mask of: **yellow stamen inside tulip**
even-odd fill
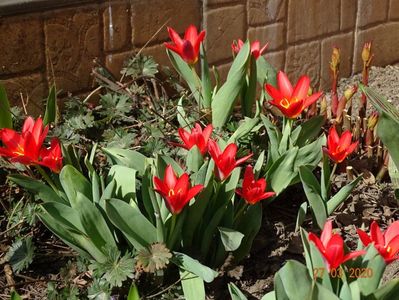
[[[286,109],[290,106],[290,102],[285,98],[280,101],[280,105]]]
[[[23,156],[24,154],[24,150],[23,146],[22,146],[19,144],[18,143],[17,149],[18,150],[13,152],[13,153],[19,156]]]
[[[175,194],[174,190],[172,189],[170,189],[168,193],[169,198],[170,196],[174,196]]]
[[[390,253],[392,249],[389,245],[386,250],[388,254],[389,253]]]

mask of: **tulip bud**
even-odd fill
[[[362,54],[361,54],[363,62],[367,64],[371,61],[373,55],[371,53],[371,49],[372,43],[370,42],[366,42],[363,47]]]
[[[368,120],[367,127],[372,130],[373,130],[376,125],[378,121],[378,116],[379,118],[378,112],[374,111],[369,117]]]
[[[330,68],[334,74],[336,74],[338,70],[340,62],[340,48],[334,46],[333,48],[330,65]]]
[[[349,101],[357,91],[358,88],[357,85],[354,85],[353,87],[346,89],[344,93],[344,98],[345,96],[346,101]]]

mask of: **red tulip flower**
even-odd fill
[[[263,53],[267,48],[268,44],[267,42],[260,50],[260,42],[257,40],[251,44],[251,54],[255,57],[253,58],[258,59]],[[239,38],[237,42],[234,41],[231,46],[234,53],[238,54],[244,44],[244,42],[240,39]]]
[[[356,251],[351,252],[345,255],[344,252],[344,242],[342,237],[338,234],[332,234],[332,221],[327,221],[324,226],[320,239],[313,233],[309,233],[309,240],[313,242],[316,246],[322,255],[325,261],[328,271],[338,268],[341,264],[349,260],[366,253],[364,250]]]
[[[357,232],[364,246],[368,246],[370,243],[374,243],[374,246],[380,254],[384,259],[387,264],[393,261],[398,258],[399,250],[399,221],[395,221],[389,226],[385,232],[382,232],[380,228],[377,223],[373,221],[370,227],[370,236],[366,234],[363,230],[357,228]]]
[[[197,122],[194,128],[189,132],[182,128],[178,128],[178,132],[183,144],[172,143],[175,145],[189,150],[196,145],[203,156],[207,152],[209,139],[212,133],[213,127],[211,124],[206,126],[203,131],[201,127]]]
[[[305,109],[315,102],[322,94],[322,92],[318,92],[308,97],[308,93],[310,85],[310,81],[309,77],[305,76],[301,76],[297,83],[295,87],[293,88],[287,76],[283,71],[279,71],[277,75],[277,79],[278,89],[273,86],[269,84],[264,85],[267,92],[273,99],[270,103],[275,106],[288,118],[294,119],[300,115],[304,109]]]
[[[179,35],[176,31],[169,27],[168,28],[169,35],[173,43],[165,43],[165,46],[169,49],[175,52],[180,55],[183,60],[192,65],[196,63],[199,55],[200,45],[203,40],[205,36],[205,30],[202,31],[198,34],[197,28],[193,25],[191,25],[186,29],[184,39],[181,39]]]
[[[267,185],[266,180],[263,178],[255,180],[252,166],[248,165],[245,170],[243,182],[241,189],[236,189],[236,193],[244,199],[247,203],[251,204],[255,204],[261,200],[269,198],[276,194],[273,192],[265,192]]]
[[[223,181],[225,179],[230,176],[231,173],[236,167],[244,162],[253,155],[253,153],[237,160],[236,159],[236,155],[238,148],[236,144],[232,143],[227,146],[223,152],[220,149],[217,143],[213,140],[209,140],[208,145],[209,153],[214,161],[215,163],[215,173],[217,178]]]
[[[49,168],[51,170],[56,173],[58,173],[61,171],[63,164],[62,157],[62,153],[61,146],[58,139],[56,138],[52,138],[50,148],[42,148],[40,152],[41,162],[40,160],[39,164]]]
[[[29,117],[25,120],[21,134],[18,133],[12,129],[4,128],[0,130],[0,139],[5,147],[0,147],[0,155],[10,159],[11,162],[18,162],[26,165],[35,164],[39,161],[40,150],[48,132],[48,126],[43,128],[43,123],[41,118],[37,118],[36,123],[32,117]]]
[[[323,147],[323,152],[327,154],[330,158],[332,160],[337,163],[340,163],[349,155],[355,150],[358,144],[358,141],[351,143],[352,139],[352,133],[348,130],[346,131],[339,137],[334,125],[332,126],[329,131],[327,142],[327,147]]]
[[[173,214],[179,214],[183,209],[188,202],[193,198],[203,189],[203,185],[197,185],[191,188],[190,187],[189,176],[185,173],[178,178],[176,176],[171,165],[168,165],[165,171],[164,178],[163,180],[155,176],[153,179],[155,187],[155,191],[159,193],[165,200],[169,211]]]

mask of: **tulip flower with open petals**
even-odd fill
[[[261,49],[260,46],[260,42],[257,40],[251,44],[251,53],[255,59],[258,59],[263,53],[267,48],[268,44],[267,42]],[[231,46],[234,53],[238,54],[244,44],[244,42],[240,39],[238,39],[236,43],[236,41],[233,42]]]
[[[153,179],[155,187],[155,191],[159,193],[165,200],[168,208],[171,213],[175,215],[180,213],[188,202],[193,198],[203,189],[203,185],[196,185],[190,189],[189,175],[185,173],[178,178],[176,176],[171,165],[168,165],[165,171],[164,178],[163,180],[155,176]]]
[[[176,31],[169,27],[168,28],[169,35],[173,43],[165,43],[164,45],[169,49],[180,55],[183,60],[192,65],[196,63],[199,55],[200,45],[203,40],[205,36],[205,31],[202,31],[198,34],[197,28],[193,25],[191,25],[186,29],[184,39],[181,39],[179,35]]]
[[[308,93],[310,85],[310,81],[309,77],[305,76],[301,76],[297,83],[295,87],[292,86],[287,76],[283,71],[279,71],[277,75],[277,79],[278,89],[273,86],[269,84],[264,85],[267,92],[273,99],[270,103],[275,106],[283,113],[285,117],[293,119],[299,116],[302,112],[305,109],[315,102],[322,94],[322,92],[318,92],[308,97]]]
[[[175,145],[189,150],[196,145],[203,156],[207,152],[209,139],[212,133],[213,127],[211,124],[207,126],[202,131],[200,124],[196,123],[194,127],[191,131],[191,133],[182,128],[179,128],[178,131],[180,137],[183,142],[183,144],[172,143]]]
[[[4,128],[0,130],[0,139],[5,147],[0,147],[0,156],[8,158],[12,162],[18,162],[26,165],[37,164],[42,146],[48,132],[48,126],[43,127],[43,123],[41,118],[38,118],[35,122],[32,117],[28,117],[24,123],[21,134],[18,133],[12,129]]]
[[[43,147],[40,152],[41,162],[40,160],[39,164],[49,168],[51,170],[56,173],[58,173],[62,170],[63,162],[61,146],[58,139],[54,137],[51,141],[51,145],[48,149]]]
[[[255,180],[252,166],[248,165],[245,170],[243,182],[241,189],[236,189],[236,193],[244,199],[247,203],[251,204],[255,204],[261,200],[269,198],[276,194],[273,192],[265,192],[267,185],[266,180],[263,178]]]
[[[215,163],[215,173],[217,178],[223,181],[225,179],[230,176],[231,173],[236,167],[244,162],[252,156],[253,154],[248,155],[236,160],[236,155],[238,148],[236,144],[232,143],[227,146],[223,152],[220,149],[217,143],[213,140],[209,140],[208,145],[208,151]]]
[[[327,154],[330,158],[332,160],[337,163],[340,163],[349,155],[355,150],[358,144],[358,141],[351,143],[352,139],[352,133],[348,130],[343,133],[340,138],[334,126],[332,126],[329,131],[327,142],[327,147],[323,147],[323,152]]]
[[[370,243],[374,243],[374,246],[380,254],[384,259],[386,263],[390,263],[399,257],[399,221],[395,221],[389,226],[385,232],[382,232],[376,221],[373,221],[370,227],[370,236],[366,234],[363,230],[357,228],[357,232],[364,246],[368,246]]]
[[[333,234],[332,229],[332,221],[327,221],[324,226],[320,239],[314,233],[309,233],[309,241],[313,241],[316,246],[322,255],[325,261],[328,271],[338,268],[341,264],[349,260],[366,253],[367,252],[363,250],[351,252],[345,255],[344,250],[344,242],[342,237],[338,234]]]

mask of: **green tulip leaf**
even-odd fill
[[[57,119],[57,104],[56,89],[53,85],[50,89],[49,95],[47,99],[46,108],[43,120],[43,125],[47,125],[51,123],[56,123]]]
[[[328,215],[327,214],[326,204],[323,200],[320,195],[321,191],[320,185],[316,178],[313,174],[311,170],[306,166],[299,167],[299,172],[302,184],[304,190],[311,209],[316,220],[316,222],[319,228],[323,228]]]
[[[105,153],[113,165],[120,165],[128,167],[137,170],[137,171],[141,177],[144,174],[146,166],[147,157],[140,153],[136,151],[127,149],[111,148],[101,148]]]
[[[228,74],[226,81],[217,92],[214,96],[211,104],[212,110],[212,123],[215,128],[222,128],[227,121],[230,115],[235,103],[235,101],[241,90],[245,77],[250,56],[250,45],[248,41],[242,46],[241,50],[234,60],[231,68]]]
[[[184,270],[192,273],[196,275],[206,282],[209,283],[211,282],[217,277],[218,273],[210,268],[200,263],[198,260],[194,259],[187,255],[179,252],[173,252],[174,256],[172,257],[171,261],[180,268]]]
[[[228,287],[230,295],[232,300],[247,300],[247,298],[234,283],[228,283]]]
[[[136,175],[137,171],[131,168],[123,166],[117,165],[113,165],[110,170],[108,176],[108,182],[114,179],[115,183],[115,195],[118,199],[122,199],[126,201],[126,202],[130,202],[131,200],[136,201]]]
[[[205,300],[206,295],[205,294],[205,289],[204,280],[198,276],[190,272],[186,271],[180,271],[180,275],[182,287],[184,295],[184,299],[189,300]]]
[[[77,207],[76,198],[77,200],[77,194],[80,193],[86,197],[90,201],[92,201],[92,188],[91,184],[84,175],[83,175],[76,169],[71,165],[65,165],[61,171],[59,176],[61,184],[72,207],[75,208]]]
[[[130,205],[123,201],[118,199],[110,199],[106,201],[106,212],[108,217],[115,226],[120,230],[121,230],[129,242],[137,249],[141,249],[147,247],[149,244],[157,242],[157,232],[154,226],[141,212],[135,203],[131,203]]]
[[[235,251],[240,245],[244,237],[244,235],[240,232],[229,228],[219,227],[218,226],[219,233],[220,231],[220,236],[225,249],[225,251]]]
[[[327,202],[327,215],[331,215],[334,211],[341,203],[347,199],[360,180],[362,179],[362,175],[360,175],[354,180],[350,183],[346,185],[336,194]]]

